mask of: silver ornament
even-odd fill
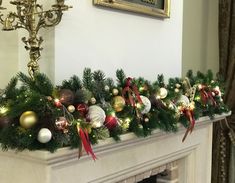
[[[104,122],[106,117],[105,112],[102,108],[96,105],[92,105],[94,106],[90,106],[88,110],[87,118],[89,119],[92,126],[92,127],[97,128],[101,127],[102,126]]]
[[[52,134],[50,130],[46,128],[42,128],[42,130],[41,128],[38,134],[37,139],[37,140],[42,143],[46,143],[50,141],[52,137]]]
[[[151,104],[150,100],[146,97],[141,95],[140,97],[143,103],[144,107],[141,111],[142,114],[145,114],[149,112],[151,108]]]

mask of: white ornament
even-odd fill
[[[42,143],[46,143],[50,141],[52,137],[52,134],[50,130],[46,128],[42,128],[42,130],[41,128],[38,134],[37,139],[37,140]]]
[[[159,93],[161,99],[167,98],[166,97],[168,93],[167,89],[165,88],[160,88]]]
[[[96,105],[92,105],[94,106],[90,106],[88,110],[87,118],[89,119],[92,126],[92,127],[97,128],[101,127],[102,126],[104,122],[106,117],[105,112],[102,108]]]
[[[150,100],[146,97],[141,95],[140,97],[143,103],[144,107],[141,111],[142,114],[145,114],[149,112],[151,108],[151,104]]]
[[[190,102],[188,97],[184,95],[181,95],[181,96],[177,102],[178,105],[182,105],[186,107],[189,106]]]

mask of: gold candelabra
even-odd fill
[[[72,6],[65,5],[63,0],[56,0],[56,4],[52,5],[52,9],[44,11],[43,6],[37,3],[37,0],[18,0],[10,1],[10,5],[11,4],[16,6],[16,12],[8,12],[5,16],[2,12],[6,10],[6,8],[2,7],[2,0],[0,0],[0,22],[3,26],[2,31],[10,31],[22,28],[28,31],[29,35],[28,39],[25,37],[21,38],[25,45],[25,49],[29,51],[29,56],[30,60],[27,66],[29,75],[33,80],[35,73],[39,71],[39,66],[38,61],[41,56],[41,50],[43,49],[41,46],[43,39],[41,36],[38,36],[38,33],[41,28],[52,27],[60,23],[64,11],[68,10]]]

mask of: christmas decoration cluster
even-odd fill
[[[190,70],[185,78],[170,78],[166,85],[163,75],[156,76],[156,81],[152,82],[148,81],[143,78],[133,78],[127,77],[122,69],[116,71],[117,82],[114,82],[111,78],[106,78],[104,73],[100,70],[92,72],[90,68],[85,68],[82,79],[74,75],[68,80],[63,81],[61,85],[54,87],[52,83],[45,75],[40,73],[36,74],[34,80],[22,73],[11,79],[8,85],[0,94],[0,139],[1,147],[5,150],[9,149],[24,150],[24,149],[35,150],[43,149],[53,152],[57,149],[63,147],[79,148],[81,153],[82,148],[96,160],[96,157],[92,150],[91,144],[97,144],[98,140],[112,137],[118,141],[121,134],[132,132],[139,136],[149,136],[153,130],[157,128],[167,132],[176,132],[180,122],[187,129],[182,139],[183,142],[189,133],[193,131],[196,119],[202,116],[208,116],[212,117],[216,114],[220,114],[228,111],[227,107],[224,105],[222,97],[223,93],[223,88],[219,79],[213,79],[213,73],[209,71],[205,74],[198,72],[195,76]]]

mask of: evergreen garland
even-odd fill
[[[193,119],[197,119],[202,116],[209,116],[213,118],[215,114],[221,114],[229,111],[223,102],[222,98],[224,91],[221,81],[213,78],[213,74],[210,70],[205,74],[198,72],[195,76],[191,70],[187,74],[187,78],[170,78],[166,85],[163,75],[158,75],[156,81],[152,82],[146,80],[142,77],[132,79],[128,86],[128,80],[122,69],[116,70],[117,84],[110,78],[106,78],[104,73],[100,70],[92,72],[90,68],[86,68],[83,73],[83,78],[74,75],[68,80],[64,80],[60,86],[54,87],[52,83],[46,75],[40,73],[36,74],[34,80],[22,73],[17,74],[17,76],[12,78],[6,88],[0,94],[0,141],[1,145],[4,150],[11,149],[22,150],[26,149],[33,150],[44,149],[53,152],[57,149],[62,147],[81,148],[84,140],[81,136],[81,131],[89,134],[89,143],[96,144],[99,140],[112,137],[116,140],[120,140],[120,135],[129,132],[133,132],[138,136],[142,137],[150,135],[154,129],[160,129],[167,132],[177,132],[179,122],[188,129],[192,122],[188,114],[192,115]],[[33,111],[36,115],[36,120],[32,127],[26,128],[28,121],[21,119],[26,111]],[[40,141],[40,130],[47,128],[51,133],[51,138],[46,142]],[[143,103],[149,100],[151,107],[147,112],[148,104]],[[138,99],[144,96],[147,97],[146,101]],[[29,120],[35,116],[30,116]]]

